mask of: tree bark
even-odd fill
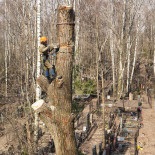
[[[105,97],[104,86],[105,88],[104,79],[104,74],[102,69],[102,108],[103,122],[102,120],[103,124],[103,141],[102,146],[104,150],[105,146],[105,141],[106,143],[105,138]]]
[[[116,81],[115,77],[116,79],[115,74],[115,61],[114,46],[114,37],[112,29],[111,28],[109,34],[110,32],[110,52],[111,56],[112,70],[113,85],[113,98],[116,98]],[[111,1],[111,5],[110,8],[111,12],[110,16],[111,22],[110,20],[112,27],[113,25],[113,1]]]
[[[58,54],[57,53],[56,70],[57,76],[55,80],[48,86],[46,82],[41,76],[39,80],[42,84],[45,81],[44,91],[45,90],[47,90],[47,94],[49,98],[49,102],[46,106],[44,103],[41,109],[40,107],[39,114],[40,112],[40,117],[49,129],[50,132],[54,140],[57,155],[76,155],[77,153],[76,145],[74,136],[73,123],[73,117],[71,114],[72,92],[72,68],[73,62],[74,40],[74,13],[72,7],[66,6],[61,6],[58,10],[58,22],[57,26],[58,34],[58,40],[60,47]]]
[[[8,53],[8,47],[7,42],[8,38],[7,34],[8,28],[7,22],[5,19],[5,97],[9,96],[8,95],[8,90],[7,92],[8,86],[8,65],[7,61]],[[5,2],[5,16],[7,16],[7,12],[6,1]]]
[[[41,29],[40,24],[40,17],[41,9],[40,11],[41,7],[40,9],[41,5],[41,1],[39,0],[37,0],[37,46],[38,44],[37,49],[37,53],[38,51],[37,56],[37,78],[39,77],[41,71],[40,68],[41,65],[40,60],[39,45],[40,47],[40,33],[41,35],[40,31],[41,33],[40,27]],[[34,139],[36,146],[35,148],[37,148],[38,142],[38,138],[39,122],[38,113],[35,113],[35,128],[34,135]],[[41,95],[41,90],[38,84],[36,84],[36,101],[38,101],[40,99]]]

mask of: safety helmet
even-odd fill
[[[46,42],[47,41],[47,37],[44,36],[40,38],[40,42],[43,43],[41,42]]]

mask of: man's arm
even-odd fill
[[[50,53],[54,48],[54,46],[53,45],[49,45]]]
[[[47,46],[47,47],[41,44],[39,48],[40,54],[48,54],[49,48],[49,46]]]
[[[39,52],[40,50],[40,54],[48,54],[48,52],[50,52],[55,48],[51,45],[48,45],[47,47],[41,44],[40,47]]]

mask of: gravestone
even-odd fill
[[[86,117],[86,130],[88,131],[90,128],[90,114],[88,113]]]
[[[102,148],[102,143],[103,142],[99,143],[99,155],[102,155],[102,151],[103,153]]]
[[[97,155],[96,145],[95,145],[92,150],[92,155]]]
[[[93,114],[91,112],[90,117],[90,124],[92,127],[93,121]]]
[[[2,125],[4,122],[4,117],[2,113],[0,113],[1,121]]]
[[[138,102],[141,102],[141,96],[139,95],[136,97],[138,98]]]
[[[77,128],[79,125],[80,115],[78,115],[74,123],[74,128]]]
[[[130,91],[129,96],[129,100],[132,101],[133,99],[133,95]]]
[[[81,133],[79,133],[75,132],[75,136],[77,147],[79,147],[82,142],[81,135]]]
[[[24,110],[22,106],[18,106],[17,109],[17,114],[18,118],[22,118],[24,113]]]
[[[107,99],[110,100],[110,95],[107,95]]]

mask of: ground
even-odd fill
[[[138,139],[137,144],[141,146],[142,148],[143,149],[139,150],[139,155],[154,155],[155,149],[155,122],[155,102],[153,98],[152,101],[152,109],[148,103],[147,96],[145,94],[142,96],[143,106],[142,116],[143,118],[143,125],[144,125],[139,131],[139,135]],[[94,118],[95,122],[93,130],[90,133],[90,134],[84,142],[80,147],[81,152],[85,153],[87,155],[91,155],[92,153],[92,148],[96,145],[98,151],[99,145],[99,144],[102,140],[103,137],[102,136],[103,129],[102,118],[100,115],[95,115]],[[10,140],[6,135],[1,135],[0,138],[0,152],[4,150],[8,149],[8,141],[12,142],[11,138]],[[136,100],[131,101],[127,100],[126,99],[124,103],[125,107],[137,107],[138,101]],[[89,112],[89,106],[87,105],[84,110],[83,112],[83,116],[87,113]],[[116,105],[118,107],[122,107],[123,105],[123,101],[118,101]],[[130,155],[129,151],[126,151],[125,155]],[[11,125],[6,125],[5,128],[8,127],[8,131]],[[8,136],[13,138],[13,136],[14,134]],[[90,102],[95,102],[96,99],[94,99],[94,100]],[[83,119],[83,117],[80,118]]]
[[[139,134],[138,143],[140,143],[141,146],[142,144],[143,149],[139,151],[139,155],[154,155],[155,153],[155,108],[154,106],[151,110],[148,104],[144,104],[143,107],[143,121],[144,127],[142,128],[141,129]]]
[[[146,95],[142,95],[143,109],[142,113],[143,121],[143,126],[139,131],[139,135],[138,139],[137,144],[143,147],[143,149],[141,150],[139,150],[139,155],[154,155],[155,149],[155,127],[155,102],[152,98],[152,109],[148,103],[148,99]],[[98,152],[99,143],[102,141],[102,134],[103,130],[102,125],[102,119],[100,118],[96,118],[97,128],[91,134],[80,147],[80,149],[83,153],[87,155],[91,155],[92,153],[92,148],[93,148],[95,144]],[[126,108],[130,107],[137,108],[138,102],[138,100],[134,100],[130,101],[125,99],[124,104]],[[123,107],[123,101],[119,100],[116,104],[117,107]],[[130,152],[130,150],[127,150],[125,154],[128,155],[132,155]],[[88,107],[86,107],[85,111],[87,114],[88,110]]]

